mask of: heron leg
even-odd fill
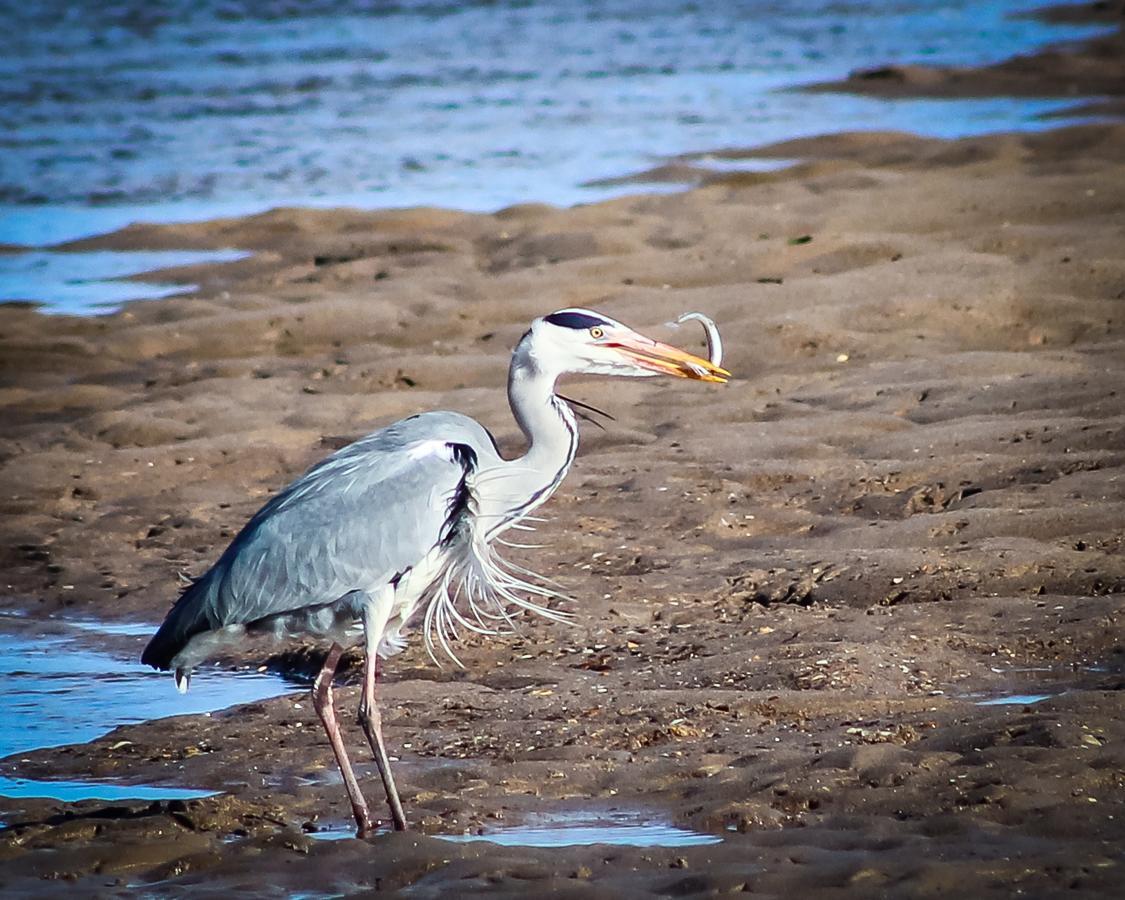
[[[407,827],[406,821],[401,802],[394,781],[381,729],[381,716],[375,699],[375,688],[379,665],[378,654],[369,647],[366,655],[363,691],[360,707],[360,718],[362,726],[375,758],[376,764],[382,778],[395,830],[404,831]]]
[[[334,642],[313,685],[312,694],[313,705],[324,726],[330,742],[350,800],[360,838],[376,830],[376,824],[371,817],[369,809],[360,789],[345,748],[335,711],[332,689],[333,678],[344,648]]]

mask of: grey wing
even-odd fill
[[[248,523],[207,577],[215,578],[205,612],[212,628],[235,623],[248,623],[270,615],[333,602],[353,590],[369,590],[393,580],[418,563],[443,539],[459,513],[467,476],[477,464],[478,454],[493,452],[487,431],[461,415],[436,413],[411,418],[362,439],[327,458],[276,496]]]

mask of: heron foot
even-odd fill
[[[368,818],[361,822],[357,817],[357,826],[356,837],[360,839],[366,838],[375,835],[384,824],[382,821]]]

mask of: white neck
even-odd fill
[[[578,447],[578,427],[576,418],[568,405],[554,394],[555,382],[561,373],[544,367],[533,352],[531,335],[522,340],[514,352],[509,374],[508,397],[515,418],[529,444],[525,455],[503,464],[503,477],[482,480],[479,491],[490,515],[497,517],[498,529],[505,528],[543,503],[554,493],[572,463]]]

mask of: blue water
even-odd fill
[[[437,3],[413,0],[377,6],[362,2],[233,3],[221,0],[73,4],[67,0],[3,5],[0,20],[9,36],[0,64],[0,242],[43,244],[145,218],[161,220],[253,209],[276,204],[435,205],[484,210],[527,199],[569,203],[598,197],[580,183],[642,168],[657,155],[763,142],[826,130],[898,128],[943,135],[1036,126],[1035,115],[1060,105],[1021,100],[895,101],[776,92],[777,88],[842,76],[854,68],[899,61],[974,65],[1097,31],[1091,28],[1051,26],[1006,14],[1034,8],[1040,0],[900,0],[896,2],[669,0]]]
[[[0,719],[0,759],[33,749],[88,741],[101,736],[120,725],[136,723],[160,717],[207,712],[303,689],[303,684],[273,674],[250,671],[231,672],[205,667],[195,671],[188,694],[177,694],[170,674],[160,673],[138,663],[139,654],[154,626],[135,624],[107,631],[92,622],[81,622],[76,628],[57,622],[44,623],[6,617],[0,618],[0,682],[3,686],[3,715]],[[110,636],[116,637],[112,652],[104,648]],[[98,631],[97,644],[91,643],[90,631]]]
[[[544,813],[533,816],[532,822],[524,825],[492,827],[479,834],[434,835],[441,839],[457,843],[484,841],[504,846],[552,848],[601,844],[620,846],[649,847],[677,847],[715,844],[723,842],[720,836],[683,829],[643,814],[616,811],[597,815],[588,811],[579,813]],[[355,825],[345,824],[312,832],[309,836],[315,839],[332,841],[355,838]]]
[[[1032,705],[1048,699],[1054,695],[1048,694],[1012,694],[1010,695],[1004,695],[981,701],[978,701],[976,705],[981,706],[1020,705]]]
[[[782,89],[885,63],[980,64],[1097,32],[1091,27],[1053,26],[1009,15],[1036,7],[1041,0],[899,0],[892,4],[830,0],[582,0],[396,3],[181,0],[75,4],[66,0],[0,6],[0,24],[9,38],[0,57],[0,243],[40,247],[119,228],[135,220],[174,222],[244,214],[282,205],[383,207],[429,205],[480,211],[526,201],[570,204],[601,199],[636,187],[582,187],[588,182],[646,169],[668,155],[852,129],[899,129],[942,137],[1043,126],[1042,114],[1064,108],[1069,101],[1012,99],[886,101],[836,94],[805,94]],[[67,312],[111,309],[71,297]],[[35,300],[31,283],[6,287],[7,294]],[[120,299],[103,293],[96,303],[116,303]]]
[[[217,792],[179,787],[164,787],[145,785],[128,785],[91,781],[59,780],[46,781],[0,776],[0,798],[49,798],[69,802],[88,800],[116,801],[137,800],[143,801],[180,799],[185,800],[211,797]]]
[[[649,823],[629,825],[571,823],[555,826],[527,826],[500,828],[480,834],[440,835],[443,839],[455,842],[473,842],[482,841],[513,847],[519,846],[549,848],[553,847],[588,846],[598,844],[641,847],[676,847],[706,845],[721,843],[721,837],[680,828],[664,823]]]
[[[141,298],[157,298],[190,292],[196,287],[189,283],[166,283],[158,281],[128,281],[120,279],[143,272],[180,266],[229,261],[244,258],[245,252],[229,250],[211,251],[173,251],[118,252],[104,251],[62,253],[43,251],[0,255],[0,301],[28,300],[41,304],[45,312],[78,314],[113,311],[124,301]]]

